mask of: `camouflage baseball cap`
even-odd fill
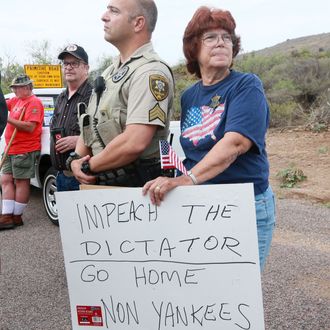
[[[13,80],[10,86],[10,87],[21,86],[25,86],[33,83],[33,82],[28,75],[22,74],[20,75],[19,75],[15,78]]]

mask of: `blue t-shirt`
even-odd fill
[[[241,155],[222,173],[210,180],[205,184],[224,183],[244,183],[253,182],[256,195],[265,191],[268,187],[269,167],[265,145],[265,137],[269,122],[269,109],[261,81],[256,75],[248,73],[242,73],[232,70],[226,78],[215,85],[205,86],[199,81],[185,91],[181,99],[181,134],[180,141],[186,157],[184,163],[188,170],[195,166],[227,132],[238,132],[253,142],[253,147],[247,152]]]

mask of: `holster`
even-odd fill
[[[132,164],[126,166],[121,168],[96,174],[97,179],[96,185],[120,186],[125,187],[142,187],[145,183],[162,175],[162,171],[160,165],[160,160],[156,158],[148,160],[138,160]]]

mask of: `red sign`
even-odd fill
[[[102,312],[100,306],[76,306],[77,312],[78,324],[81,326],[103,326]]]

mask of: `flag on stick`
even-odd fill
[[[187,175],[187,171],[181,160],[180,160],[178,156],[174,151],[168,141],[164,140],[160,140],[159,143],[160,150],[161,168],[164,169],[173,169],[175,168],[182,172],[183,174]]]

